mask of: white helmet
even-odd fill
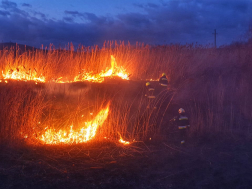
[[[184,113],[185,113],[185,110],[182,108],[181,108],[178,110],[179,114]]]

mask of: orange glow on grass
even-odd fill
[[[9,69],[5,74],[3,70],[2,73],[2,75],[4,79],[6,79],[21,80],[28,81],[45,82],[45,77],[43,76],[39,76],[38,77],[37,72],[34,68],[33,70],[29,69],[28,70],[23,66],[18,66],[17,68]]]
[[[39,140],[46,144],[66,144],[81,143],[86,142],[94,138],[96,134],[98,127],[101,127],[104,122],[107,118],[109,111],[109,103],[106,108],[102,109],[96,116],[94,119],[88,122],[85,122],[83,127],[77,130],[73,130],[73,126],[70,126],[69,130],[60,130],[57,132],[53,129],[46,129],[45,133],[39,137]]]
[[[124,141],[121,137],[119,141],[119,142],[126,145],[130,144],[130,142],[128,141]]]
[[[63,79],[63,77],[58,78],[53,82],[60,83],[68,83],[80,81],[86,81],[102,83],[106,77],[111,77],[109,78],[118,77],[125,80],[129,80],[128,74],[124,68],[122,67],[118,67],[115,59],[113,55],[111,55],[111,68],[106,71],[101,71],[101,72],[97,74],[93,74],[93,72],[85,72],[75,76],[74,81],[71,81],[67,79]],[[9,79],[25,81],[45,82],[46,81],[44,76],[38,76],[36,69],[27,69],[23,66],[19,66],[16,68],[12,68],[8,70],[2,72],[3,79]]]
[[[87,81],[96,82],[100,83],[103,82],[105,77],[120,77],[122,79],[129,80],[128,73],[126,71],[123,67],[119,67],[117,66],[116,61],[113,55],[111,55],[111,68],[105,72],[103,71],[97,74],[93,74],[92,72],[88,73],[84,73],[79,75],[75,77],[74,81]]]
[[[123,140],[123,139],[120,133],[118,131],[118,133],[120,137],[119,142],[126,145],[130,144],[130,142],[128,141]]]

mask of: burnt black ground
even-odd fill
[[[136,142],[128,146],[124,146],[116,143],[108,142],[100,142],[89,144],[75,145],[66,147],[62,146],[54,147],[47,146],[42,147],[34,146],[19,145],[15,147],[6,145],[1,145],[0,182],[0,188],[107,188],[250,188],[252,183],[252,158],[251,141],[240,140],[237,138],[223,138],[219,137],[203,137],[197,138],[191,137],[185,146],[177,145],[175,141],[168,140],[141,142]]]

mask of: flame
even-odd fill
[[[120,138],[119,142],[124,144],[127,145],[131,143],[129,141],[125,141],[121,138]]]
[[[118,131],[118,133],[120,137],[119,142],[126,145],[130,144],[130,142],[128,141],[123,140],[123,139],[120,133]]]
[[[42,76],[37,76],[37,71],[35,69],[31,70],[32,69],[26,70],[27,69],[23,66],[18,66],[17,68],[11,69],[7,71],[5,74],[2,70],[2,75],[4,79],[8,79],[21,80],[30,81],[45,82],[45,77],[41,75]]]
[[[84,73],[79,75],[74,78],[74,81],[82,81],[86,80],[87,81],[97,82],[99,83],[103,82],[105,77],[114,77],[116,76],[126,80],[129,80],[128,74],[123,67],[117,67],[116,61],[113,55],[111,55],[111,68],[105,72],[103,71],[98,74],[93,74],[92,72],[88,73]]]
[[[73,130],[73,126],[70,126],[70,128],[68,131],[64,130],[59,130],[57,133],[55,130],[51,129],[46,129],[45,133],[39,137],[39,140],[46,144],[60,144],[65,143],[63,144],[81,143],[86,142],[94,138],[96,133],[97,128],[102,125],[107,118],[109,111],[109,103],[106,108],[102,109],[93,120],[83,123],[86,125],[84,126],[78,130]]]
[[[101,72],[97,74],[93,74],[93,72],[85,72],[75,76],[74,81],[69,81],[71,80],[64,79],[61,77],[57,78],[54,82],[59,83],[68,83],[80,81],[88,81],[101,83],[103,82],[105,77],[114,77],[116,76],[121,78],[125,80],[129,80],[129,78],[128,74],[124,68],[122,67],[118,67],[116,63],[116,61],[113,55],[111,55],[111,68],[105,72],[106,71],[101,71]],[[38,77],[36,69],[28,69],[28,70],[23,66],[19,66],[16,68],[12,68],[6,71],[2,71],[2,75],[4,80],[9,79],[26,81],[45,82],[45,78],[43,75],[39,76]]]
[[[100,74],[101,77],[106,77],[110,76],[114,73],[115,63],[116,65],[115,59],[113,55],[111,55],[111,67],[107,72],[103,73]]]

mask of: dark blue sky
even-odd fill
[[[39,47],[43,44],[46,45],[53,43],[56,47],[60,45],[63,46],[69,42],[76,44],[82,44],[86,46],[101,44],[106,40],[119,40],[130,41],[131,43],[140,42],[156,45],[175,43],[185,44],[186,43],[213,44],[214,40],[213,31],[217,29],[217,46],[222,45],[229,44],[235,41],[246,40],[249,25],[252,25],[252,0],[7,0],[0,1],[0,38],[1,42],[14,42]]]

